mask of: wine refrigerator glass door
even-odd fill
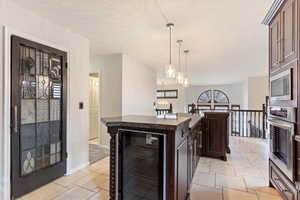
[[[165,151],[165,140],[164,135],[154,134],[146,132],[139,132],[128,130],[120,131],[121,137],[121,182],[121,192],[122,200],[133,200],[137,199],[156,200],[164,200],[165,190],[164,192],[165,184],[165,161],[164,157]]]

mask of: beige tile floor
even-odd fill
[[[89,144],[99,144],[99,140],[100,139],[97,138],[89,140]]]
[[[268,144],[264,141],[259,139],[231,137],[230,144],[232,153],[228,157],[228,161],[224,162],[220,160],[205,158],[201,158],[193,180],[191,195],[191,200],[282,200],[276,190],[268,187]],[[109,159],[106,158],[69,176],[65,176],[21,198],[20,200],[108,200],[109,170]]]
[[[230,142],[231,154],[228,155],[228,161],[226,162],[219,160],[207,158],[201,158],[193,180],[191,195],[191,200],[268,200],[282,200],[277,191],[272,188],[268,187],[268,164],[269,146],[265,140],[250,138],[231,137]]]

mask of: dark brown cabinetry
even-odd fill
[[[299,49],[297,41],[299,41],[298,30],[298,0],[288,0],[284,1],[279,1],[282,2],[281,8],[272,14],[270,14],[271,10],[264,21],[264,23],[269,25],[269,61],[270,83],[270,87],[275,84],[280,83],[279,81],[276,81],[278,77],[292,69],[291,74],[290,80],[288,88],[284,88],[288,93],[290,98],[283,99],[281,95],[275,96],[271,93],[270,96],[270,105],[286,106],[290,106],[297,107],[297,99],[298,93],[297,89],[298,71],[298,49]],[[276,0],[274,5],[278,4],[279,0]],[[274,88],[270,88],[270,92],[274,90]],[[277,85],[279,90],[280,85]]]
[[[227,152],[229,148],[228,145],[228,123],[229,113],[213,112],[207,112],[202,120],[203,126],[203,148],[202,155],[204,156],[216,158],[220,158],[226,161],[227,160],[226,156],[226,152]]]
[[[157,119],[156,117],[144,116],[126,116],[114,118],[101,119],[108,126],[108,132],[111,136],[110,147],[110,199],[127,200],[135,199],[170,200],[187,200],[189,196],[189,192],[193,174],[196,165],[195,160],[195,152],[193,138],[192,134],[197,129],[199,130],[200,117],[178,114],[178,120]]]
[[[195,123],[194,126],[190,128],[188,138],[188,178],[189,186],[191,185],[193,177],[197,167],[200,157],[202,150],[202,135],[201,120],[200,120]],[[190,187],[188,188],[190,191]]]
[[[297,25],[298,21],[297,12],[297,0],[288,0],[282,9],[281,14],[281,30],[282,28],[281,36],[281,52],[282,50],[281,58],[280,62],[284,65],[288,63],[297,57]]]
[[[272,24],[270,26],[270,70],[271,72],[275,72],[279,68],[280,50],[280,16],[277,16],[274,20]]]
[[[300,152],[300,146],[298,142],[296,142],[299,137],[299,130],[298,126],[300,122],[299,113],[300,109],[298,108],[300,104],[299,99],[299,91],[300,87],[299,76],[299,14],[300,13],[299,6],[299,0],[274,0],[273,4],[263,21],[264,24],[269,26],[269,57],[270,101],[270,106],[291,107],[297,108],[297,122],[295,126],[296,141],[292,141],[294,145],[289,145],[289,150],[294,153],[292,157],[294,163],[292,173],[292,178],[288,176],[283,167],[274,162],[270,161],[270,175],[269,177],[270,185],[276,188],[285,200],[298,200],[299,189],[295,185],[299,185],[300,177],[300,166],[299,162]],[[281,80],[286,80],[280,83],[276,80]],[[271,95],[274,91],[275,95]],[[276,97],[277,92],[279,97]],[[289,98],[282,98],[285,96]],[[276,83],[278,84],[276,88]]]
[[[284,69],[288,63],[297,58],[298,47],[297,42],[298,37],[297,36],[297,28],[298,16],[297,12],[298,6],[298,0],[289,0],[284,3],[281,10],[279,10],[277,15],[273,19],[269,26],[270,48],[270,73],[272,74],[281,69]]]
[[[177,168],[177,198],[175,199],[180,200],[185,200],[188,192],[188,187],[189,182],[188,175],[188,143],[186,138],[177,148],[176,153],[177,151],[177,164],[176,162]]]

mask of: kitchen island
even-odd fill
[[[191,181],[199,159],[201,144],[199,137],[201,134],[201,117],[184,114],[178,114],[176,119],[159,119],[154,116],[128,116],[102,119],[108,128],[108,132],[111,136],[110,145],[110,200],[136,200],[140,199],[151,200],[188,200]]]

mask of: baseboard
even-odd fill
[[[70,169],[69,172],[68,170],[66,174],[67,176],[72,174],[84,168],[85,168],[91,164],[88,162],[86,163],[85,163],[73,169]]]

